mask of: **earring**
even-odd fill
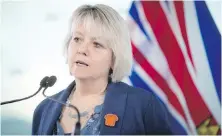
[[[113,71],[111,67],[109,71],[109,75],[110,77],[113,73]]]
[[[108,83],[111,83],[112,81],[112,77],[113,71],[110,67],[108,78]]]

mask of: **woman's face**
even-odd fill
[[[107,45],[108,43],[104,36],[100,35],[97,32],[95,27],[95,29],[91,29],[89,33],[84,27],[80,26],[75,29],[74,29],[72,34],[72,38],[69,44],[68,49],[68,62],[69,68],[71,75],[78,79],[91,79],[104,78],[108,78],[108,74],[109,70],[112,66],[112,51]]]

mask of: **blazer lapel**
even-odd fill
[[[121,126],[122,128],[123,119],[127,97],[127,93],[126,89],[121,85],[124,83],[119,82],[117,83],[112,83],[108,85],[106,95],[105,97],[103,110],[101,114],[101,125],[100,134],[103,135],[116,135],[120,134]],[[117,120],[114,124],[114,126],[110,125],[106,125],[107,117],[107,115],[111,115],[109,114],[113,114],[113,115],[118,117],[118,122]],[[105,118],[106,116],[106,120]]]
[[[40,127],[40,131],[41,133],[39,134],[46,135],[51,135],[55,126],[56,122],[58,119],[61,113],[63,105],[59,103],[55,102],[51,100],[49,100],[50,102],[46,108],[46,110],[44,111]],[[57,96],[51,98],[53,98],[57,100],[57,101],[66,102],[66,101],[72,90],[75,85],[75,82],[72,82],[68,87],[67,89],[62,92]]]

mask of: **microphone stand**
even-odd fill
[[[47,76],[45,77],[41,80],[39,89],[37,90],[38,91],[33,94],[27,97],[19,99],[12,100],[3,102],[2,101],[0,105],[3,105],[16,102],[28,99],[34,96],[38,93],[39,93],[42,88],[45,87],[45,83],[49,77]]]
[[[12,100],[10,101],[1,102],[1,105],[12,103],[20,101],[31,98],[32,97],[36,95],[42,88],[43,87],[40,87],[37,92],[32,95],[29,96],[24,98]]]

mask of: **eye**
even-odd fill
[[[80,40],[80,38],[79,37],[74,37],[73,41],[74,40],[77,44]]]
[[[96,48],[103,48],[103,47],[100,43],[96,42],[92,43],[94,44]]]

